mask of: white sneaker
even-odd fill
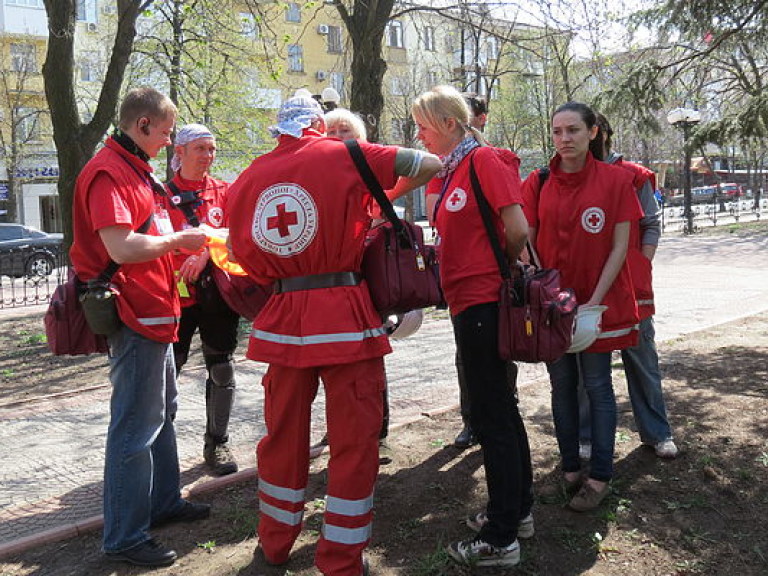
[[[579,455],[580,459],[585,460],[591,460],[591,442],[584,441],[580,441],[579,446]]]
[[[520,520],[518,527],[518,538],[527,539],[533,537],[535,533],[534,520],[532,513]],[[484,512],[480,512],[475,515],[467,517],[465,522],[467,526],[475,532],[479,532],[488,521],[487,514]]]
[[[461,564],[480,567],[487,566],[516,566],[520,561],[520,548],[517,539],[508,546],[494,546],[478,538],[456,542],[447,547],[447,551],[452,558]]]
[[[667,459],[673,459],[677,457],[679,451],[675,443],[672,438],[669,438],[657,443],[653,446],[657,457]]]

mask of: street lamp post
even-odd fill
[[[691,151],[689,145],[689,138],[692,127],[701,121],[701,115],[699,111],[685,108],[675,108],[668,113],[667,120],[671,125],[681,128],[683,133],[684,149],[684,216],[686,220],[685,227],[685,232],[689,234],[693,233],[694,227],[692,205],[691,178]]]

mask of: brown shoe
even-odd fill
[[[576,494],[580,489],[584,480],[584,479],[581,475],[575,480],[570,481],[563,477],[560,482],[554,485],[547,485],[537,492],[538,496],[545,498],[558,498],[564,496],[570,497]]]
[[[226,443],[219,443],[207,442],[204,446],[204,459],[206,463],[212,470],[215,475],[222,476],[237,472],[238,468],[237,464],[234,459],[230,450]]]
[[[610,485],[606,482],[602,489],[596,489],[587,480],[582,485],[580,490],[569,502],[568,507],[575,511],[582,512],[592,510],[598,507],[602,501],[608,494],[610,490]]]

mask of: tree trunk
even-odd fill
[[[93,155],[95,149],[115,117],[116,108],[125,69],[132,51],[137,16],[150,4],[151,0],[117,0],[118,24],[107,71],[93,118],[88,124],[83,124],[80,119],[75,93],[74,70],[74,44],[77,0],[44,0],[48,18],[49,34],[46,58],[42,71],[58,157],[59,171],[58,189],[66,249],[72,244],[72,205],[75,181],[83,166]]]
[[[351,67],[352,81],[350,104],[352,110],[361,114],[366,124],[369,142],[379,142],[379,123],[384,106],[383,89],[383,80],[387,67],[386,63],[382,57],[382,42],[385,30],[393,8],[394,0],[355,0],[351,15],[343,4],[338,3],[337,8],[345,24],[352,43],[353,50]]]

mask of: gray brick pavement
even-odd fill
[[[0,410],[0,434],[14,443],[5,442],[0,458],[0,545],[52,528],[73,524],[100,513],[103,449],[108,420],[109,390],[107,386],[83,394]],[[655,265],[658,338],[662,340],[768,309],[768,239],[664,238]],[[394,353],[386,358],[393,425],[414,420],[425,412],[455,406],[458,397],[453,364],[454,348],[450,323],[445,314],[436,313],[429,318],[415,337],[393,343]],[[231,425],[231,442],[242,468],[255,466],[255,443],[264,433],[260,380],[264,366],[242,359],[237,360],[238,393]],[[206,477],[200,465],[204,424],[204,368],[188,366],[180,380],[180,409],[177,419],[180,458],[186,483],[199,482]],[[543,365],[522,365],[521,386],[547,377]],[[316,438],[322,434],[324,399],[320,393],[314,413],[313,432]]]

